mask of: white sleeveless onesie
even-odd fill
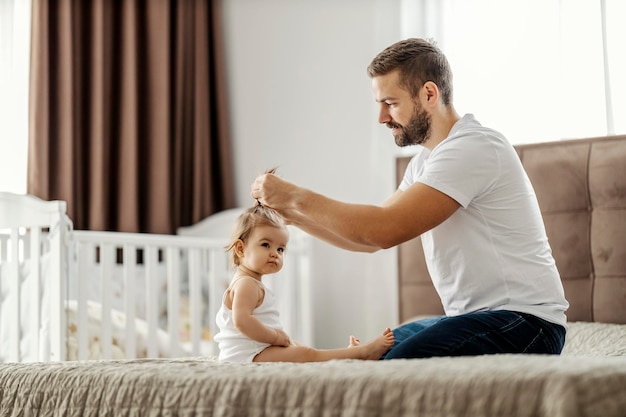
[[[244,277],[238,277],[232,281],[229,287],[224,293],[221,306],[216,316],[216,321],[219,331],[213,339],[218,343],[219,351],[218,361],[227,362],[240,362],[245,363],[252,362],[255,356],[271,345],[267,343],[259,342],[250,338],[243,334],[234,326],[232,312],[224,303],[225,298],[228,291],[233,286],[235,282]],[[270,328],[283,330],[279,318],[279,313],[276,307],[276,301],[273,292],[261,282],[257,281],[259,285],[264,291],[264,298],[260,306],[254,309],[253,314],[261,323]]]

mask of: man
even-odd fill
[[[446,312],[445,316],[409,323],[394,330],[395,344],[386,355],[386,359],[507,353],[536,353],[559,354],[564,345],[567,303],[547,238],[534,191],[514,149],[500,133],[480,125],[470,113],[460,117],[452,104],[452,75],[447,59],[434,43],[421,39],[407,39],[391,45],[374,58],[368,68],[375,99],[379,106],[379,122],[390,128],[398,146],[421,145],[407,168],[404,178],[397,191],[380,206],[349,204],[331,199],[268,174],[259,176],[251,186],[251,195],[261,203],[278,210],[287,221],[324,240],[344,249],[370,252],[394,246],[418,236],[422,239],[428,269]]]

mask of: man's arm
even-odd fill
[[[293,225],[313,236],[335,246],[346,250],[358,252],[375,252],[381,248],[370,245],[365,245],[356,243],[344,238],[328,229],[313,221],[308,217],[292,209],[291,211],[282,211],[281,213],[289,224]]]
[[[262,175],[253,183],[251,194],[265,204],[287,214],[294,211],[307,219],[306,224],[327,230],[345,240],[361,247],[380,248],[389,248],[416,237],[438,225],[452,215],[461,206],[454,199],[431,187],[417,182],[403,192],[397,191],[381,206],[344,203],[300,187],[283,180],[274,175]]]

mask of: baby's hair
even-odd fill
[[[240,240],[245,243],[255,228],[264,225],[283,229],[287,231],[285,223],[281,216],[273,209],[259,204],[245,210],[238,218],[234,224],[231,242],[226,247],[226,251],[230,252],[231,257],[231,261],[234,266],[238,266],[240,262],[235,250],[236,243]]]

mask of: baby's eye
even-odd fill
[[[285,249],[286,248],[280,247],[278,248],[278,252],[283,253],[284,253]]]
[[[270,247],[269,243],[265,242],[260,245],[265,248],[269,248]]]

